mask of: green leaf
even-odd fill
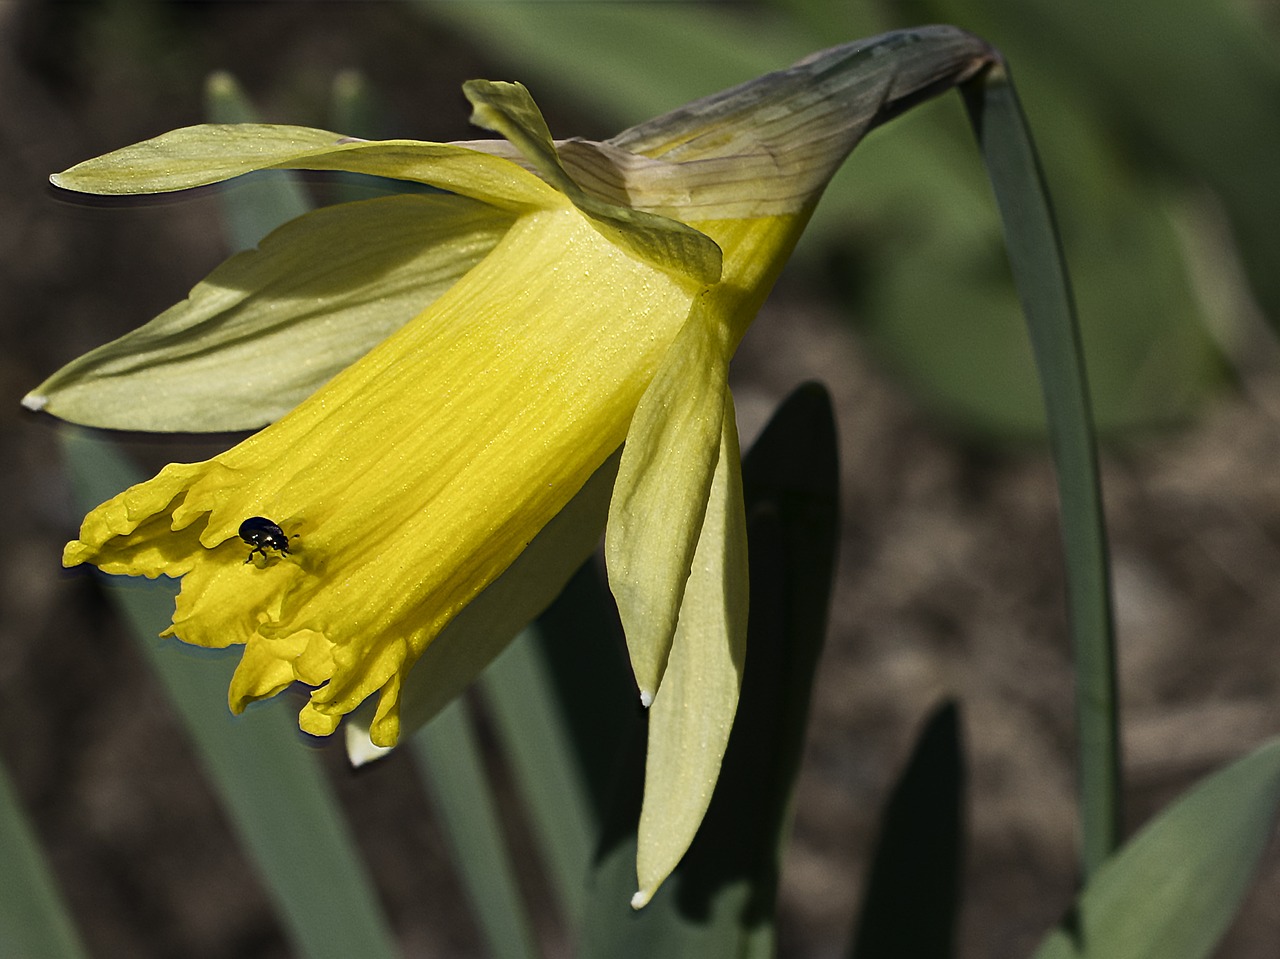
[[[856,959],[952,959],[960,898],[964,823],[964,766],[960,743],[959,712],[955,702],[945,702],[932,713],[920,734],[909,761],[896,784],[882,816],[851,955]]]
[[[1073,644],[1080,777],[1083,871],[1088,878],[1117,846],[1121,819],[1114,635],[1109,567],[1096,449],[1083,356],[1072,294],[1040,165],[1008,72],[997,66],[962,89],[1003,221],[1010,264],[1023,307],[1040,377],[1059,492],[1068,592],[1068,622]]]
[[[520,0],[474,4],[445,4],[417,0],[411,5],[425,16],[468,34],[489,49],[498,50],[528,85],[576,96],[604,111],[610,123],[633,124],[664,112],[695,97],[730,86],[806,56],[815,49],[811,41],[779,20],[768,21],[769,29],[743,17],[741,9],[724,11],[705,4],[538,4]],[[600,83],[601,67],[607,62],[609,83]]]
[[[253,706],[243,717],[233,717],[227,708],[227,691],[235,660],[230,651],[197,649],[157,636],[170,622],[177,583],[167,579],[152,581],[103,576],[107,593],[123,614],[140,649],[168,692],[246,849],[256,863],[297,951],[308,957],[342,959],[353,956],[390,959],[399,953],[374,893],[373,886],[315,752],[303,742],[291,703],[279,699]],[[63,438],[76,504],[85,510],[142,479],[135,470],[112,446],[81,431],[65,431]]]
[[[25,405],[82,425],[131,430],[203,432],[257,428],[282,416],[335,375],[418,314],[493,248],[512,221],[505,215],[475,201],[445,195],[388,197],[323,208],[293,220],[264,239],[258,250],[240,253],[219,266],[182,301],[140,328],[81,357],[61,369],[24,398]]]
[[[621,772],[605,826],[579,953],[584,959],[664,956],[761,957],[771,955],[780,851],[790,820],[790,799],[803,748],[811,686],[824,634],[839,524],[834,424],[826,392],[813,385],[801,388],[785,402],[745,460],[743,470],[750,545],[751,589],[747,658],[739,710],[715,792],[702,827],[681,864],[645,908],[634,912],[626,904],[634,885],[635,825],[642,782],[643,718],[637,716],[618,744]]]
[[[386,103],[364,72],[353,67],[338,72],[333,79],[330,98],[330,113],[336,128],[348,131],[352,135],[368,139],[378,139],[389,122]]]
[[[586,563],[571,580],[556,602],[481,676],[482,689],[567,919],[574,929],[585,919],[587,879],[618,772],[620,747],[633,735],[640,710],[634,699],[634,684],[610,597],[595,563]],[[634,889],[634,861],[628,865],[626,896]]]
[[[1060,15],[1043,3],[1044,20],[1002,0],[934,0],[921,15],[964,23],[998,45],[1015,69],[1060,214],[1059,226],[1075,280],[1095,418],[1103,435],[1180,422],[1223,384],[1222,359],[1209,329],[1224,322],[1200,295],[1187,264],[1185,190],[1170,181],[1169,161],[1140,142],[1143,115],[1116,113],[1132,85],[1127,79],[1102,82],[1092,64],[1097,50],[1069,46],[1045,18],[1091,38],[1088,47],[1114,46],[1116,55],[1131,58],[1131,70],[1195,73],[1173,53],[1134,55],[1135,46],[1146,43],[1153,10],[1142,3],[1126,5],[1113,19],[1131,19],[1139,36],[1123,43],[1097,24],[1113,12],[1097,5],[1094,16]],[[862,209],[859,220],[865,282],[849,288],[857,324],[937,415],[963,429],[1019,438],[1040,436],[1044,423],[1016,301],[1000,251],[998,222],[985,203],[986,191],[969,159],[960,113],[943,106],[929,122],[910,124],[869,145],[849,169],[877,199],[883,161],[910,154],[917,196],[887,195],[880,209]],[[1217,84],[1224,73],[1205,69]],[[1224,91],[1218,102],[1237,101]],[[1162,23],[1173,13],[1161,7]],[[1206,141],[1203,124],[1195,139]]]
[[[513,773],[567,921],[574,927],[583,917],[585,880],[592,856],[598,825],[570,731],[556,699],[554,681],[539,641],[541,630],[535,624],[519,636],[480,677],[484,700],[503,745],[503,752]],[[628,697],[625,685],[619,692]]]
[[[39,841],[21,808],[18,797],[4,768],[0,765],[0,862],[4,863],[0,871],[0,951],[7,955],[32,959],[76,959],[87,956],[40,847]]]
[[[1096,872],[1059,928],[1051,933],[1035,954],[1035,959],[1199,959],[1209,955],[1231,921],[1271,835],[1280,805],[1280,739],[1274,739],[1225,769],[1207,778],[1164,810]]]
[[[535,937],[521,897],[493,797],[493,790],[482,765],[481,750],[462,701],[456,700],[416,734],[413,743],[423,781],[439,815],[460,877],[491,952],[496,959],[530,959],[538,955]]]
[[[223,187],[220,192],[225,234],[231,250],[250,249],[274,229],[310,210],[313,205],[298,176],[285,171],[259,171]],[[224,124],[257,122],[259,118],[252,104],[231,74],[218,70],[209,76],[205,85],[205,110],[210,122]]]
[[[393,135],[395,126],[391,117],[391,112],[381,92],[374,88],[365,74],[353,67],[338,72],[333,79],[329,110],[333,127],[345,131],[350,135],[365,139],[381,139]],[[331,202],[350,202],[388,193],[398,193],[432,189],[394,180],[381,180],[357,174],[339,173],[333,175],[335,181],[329,194]]]

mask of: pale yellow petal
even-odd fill
[[[25,405],[83,425],[129,430],[210,432],[257,428],[281,417],[336,374],[418,314],[491,250],[512,222],[512,215],[462,197],[404,195],[325,207],[294,220],[267,236],[256,250],[241,252],[218,267],[181,301],[141,327],[74,360],[39,385],[23,401]]]
[[[718,315],[708,313],[702,299],[698,300],[639,404],[629,430],[611,504],[606,539],[606,556],[611,591],[616,599],[642,701],[649,705],[662,680],[721,445],[721,434],[731,333]]]
[[[650,711],[648,751],[637,854],[638,891],[631,905],[642,907],[683,857],[702,822],[716,783],[736,712],[747,642],[748,584],[746,528],[735,417],[731,398],[726,392],[720,454],[665,676]]]
[[[120,195],[176,191],[209,184],[261,169],[291,169],[343,171],[423,183],[517,212],[561,205],[564,196],[511,161],[449,144],[410,140],[361,141],[323,130],[271,124],[208,124],[182,128],[80,163],[49,179],[60,188],[95,194]]]

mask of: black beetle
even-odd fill
[[[251,562],[254,554],[259,553],[266,559],[268,549],[274,549],[283,554],[290,553],[288,544],[289,538],[275,521],[259,516],[254,516],[243,521],[238,530],[241,539],[252,547],[245,564]]]

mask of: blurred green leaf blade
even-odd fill
[[[1228,767],[1202,781],[1159,814],[1098,871],[1079,896],[1071,914],[1044,941],[1033,959],[1200,959],[1209,955],[1234,915],[1272,832],[1280,805],[1280,739],[1273,739]]]
[[[462,700],[456,699],[413,736],[413,745],[419,771],[443,824],[456,867],[492,955],[498,959],[532,959],[539,954],[529,918],[526,913],[494,801],[491,786],[483,767],[480,748]]]
[[[1197,0],[1140,0],[1124,4],[1090,0],[1068,7],[1044,0],[930,0],[924,15],[949,20],[957,19],[1001,45],[1022,73],[1041,65],[1054,89],[1103,105],[1111,126],[1124,132],[1132,158],[1163,177],[1173,169],[1197,186],[1206,185],[1218,196],[1235,229],[1240,251],[1259,299],[1273,322],[1280,321],[1280,285],[1274,265],[1280,257],[1280,179],[1274,175],[1274,158],[1280,151],[1280,126],[1275,119],[1275,104],[1280,101],[1280,66],[1276,34],[1263,7]],[[1074,150],[1071,157],[1087,158],[1084,150]],[[1034,89],[1023,83],[1029,103]],[[1043,138],[1048,153],[1054,145]]]
[[[87,956],[38,840],[19,803],[19,799],[4,767],[0,766],[0,872],[0,954],[33,959],[79,959]]]
[[[309,211],[313,205],[298,174],[288,171],[256,171],[218,188],[224,224],[224,235],[232,251],[251,249],[272,230]],[[205,85],[205,111],[210,123],[260,123],[258,112],[233,76],[222,70],[209,75]]]
[[[598,827],[571,732],[566,728],[546,659],[540,647],[535,624],[516,639],[484,673],[481,681],[486,703],[504,746],[504,753],[516,777],[533,826],[539,834],[540,847],[571,926],[583,919],[585,883]]]
[[[1022,304],[1039,373],[1060,500],[1060,521],[1066,565],[1069,628],[1074,656],[1082,834],[1081,864],[1087,878],[1118,846],[1121,817],[1115,649],[1109,562],[1095,439],[1081,343],[1071,287],[1039,162],[1012,83],[1004,69],[995,68],[963,89],[974,130],[984,157],[1004,227],[1010,264]]]

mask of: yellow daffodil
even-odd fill
[[[653,708],[636,905],[644,903],[685,850],[708,804],[736,706],[746,636],[746,545],[736,431],[727,365],[834,170],[869,127],[917,100],[970,77],[992,59],[984,43],[952,28],[925,28],[840,47],[601,141],[555,141],[522,85],[473,81],[465,86],[475,122],[506,139],[451,144],[355,140],[322,130],[270,125],[199,126],[176,131],[76,166],[52,179],[60,188],[111,195],[192,188],[260,169],[342,170],[426,184],[438,190],[327,207],[293,221],[215,271],[182,302],[141,329],[72,363],[27,397],[26,404],[87,425],[159,430],[226,430],[270,425],[209,462],[173,465],[90,512],[63,560],[121,574],[183,579],[169,634],[203,647],[245,646],[228,694],[234,712],[299,680],[314,688],[299,725],[322,736],[367,698],[377,696],[369,732],[375,745],[396,743],[405,697],[422,718],[454,696],[555,593],[606,528],[606,558],[642,701]]]

